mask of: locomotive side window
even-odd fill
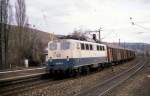
[[[97,50],[99,50],[99,46],[97,44]]]
[[[77,49],[80,49],[80,45],[81,44],[77,43]]]
[[[86,44],[86,50],[89,50],[89,46],[90,45]]]
[[[103,45],[103,49],[105,52],[105,47]]]
[[[105,50],[104,46],[101,46],[97,45],[97,50],[100,51],[104,51]]]
[[[104,51],[104,46],[102,46],[102,50]]]
[[[81,43],[81,50],[84,50],[85,48],[83,43]]]
[[[50,43],[49,45],[49,49],[52,50],[56,50],[57,48],[57,43]]]
[[[90,50],[93,50],[93,47],[90,43]]]
[[[100,47],[100,51],[102,51],[102,46],[98,46]]]
[[[70,48],[70,42],[62,42],[61,44],[61,48],[62,50],[66,50]]]

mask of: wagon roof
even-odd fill
[[[134,51],[131,49],[120,46],[117,44],[107,43],[106,45],[109,47],[113,48],[122,49]]]
[[[78,40],[72,39],[60,39],[63,40],[67,40],[75,42],[84,43],[85,43],[97,44],[101,45],[106,46],[106,44],[93,42],[87,41]]]

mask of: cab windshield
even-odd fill
[[[70,42],[61,42],[61,50],[66,50],[70,48]]]
[[[57,48],[57,43],[50,43],[49,45],[49,49],[52,50],[56,50]]]
[[[61,42],[56,42],[58,43],[54,42],[49,44],[49,50],[66,50],[70,48],[70,42],[66,42],[65,40],[65,42],[63,41]],[[60,46],[60,47],[59,48],[59,46]]]

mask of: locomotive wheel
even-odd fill
[[[80,76],[82,73],[82,68],[80,66],[78,69],[78,75]]]
[[[69,77],[73,77],[74,75],[74,70],[73,69],[69,69],[69,73],[68,71],[69,75]]]
[[[105,66],[102,62],[101,67],[103,70],[105,67]]]
[[[84,75],[85,75],[89,74],[90,70],[89,66],[84,66],[83,68],[82,66],[82,71]]]

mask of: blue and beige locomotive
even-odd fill
[[[109,47],[105,44],[102,44],[94,42],[84,41],[72,39],[57,39],[59,40],[54,40],[49,42],[48,45],[48,59],[49,57],[48,63],[48,67],[47,65],[48,70],[52,72],[57,71],[66,71],[71,70],[82,71],[86,69],[86,71],[92,68],[97,68],[107,66],[111,63],[127,60],[131,59],[135,57],[135,52],[128,50],[117,48],[113,48]],[[115,53],[116,52],[118,53]]]

